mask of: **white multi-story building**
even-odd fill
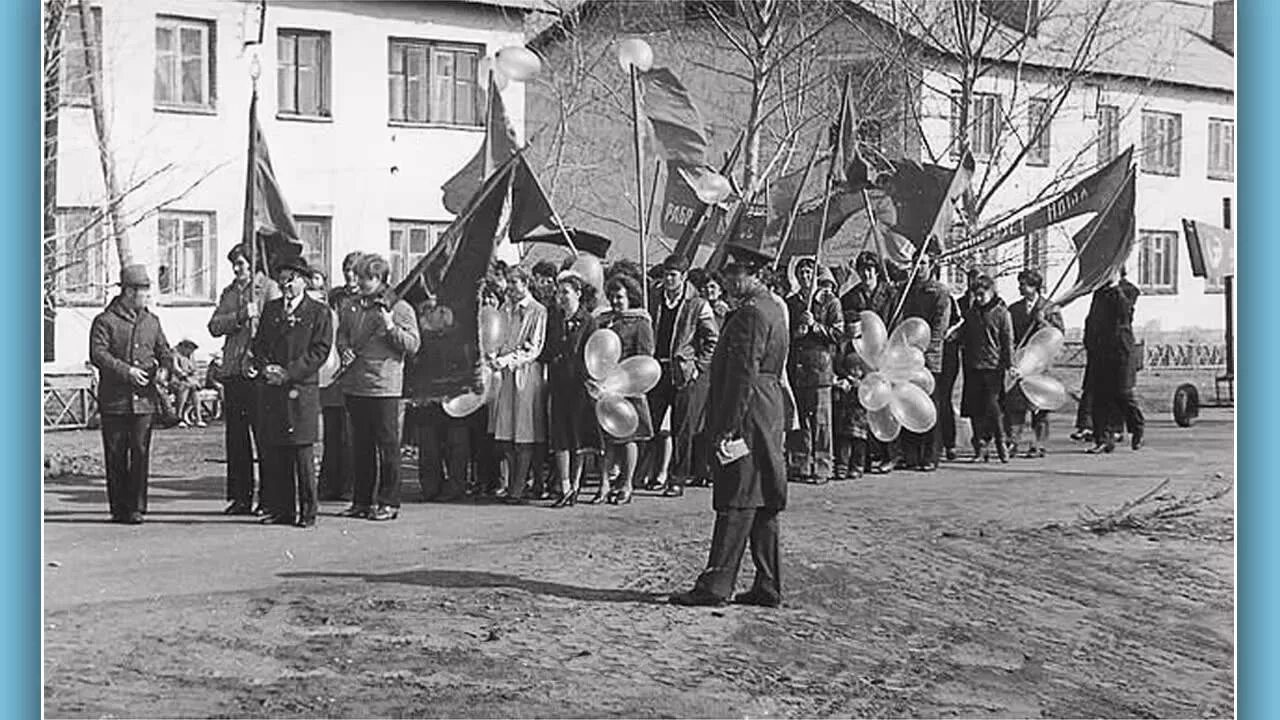
[[[135,261],[147,264],[153,280],[154,307],[171,342],[190,337],[204,354],[220,346],[205,330],[219,292],[232,278],[225,254],[242,239],[250,100],[257,75],[258,113],[279,182],[295,216],[310,260],[334,278],[347,251],[360,250],[388,255],[399,276],[428,250],[453,217],[442,205],[440,186],[474,154],[482,142],[485,83],[479,80],[482,60],[505,46],[523,43],[526,13],[545,8],[541,0],[498,0],[383,2],[360,0],[272,0],[262,15],[262,3],[242,0],[98,0],[92,10],[102,51],[98,74],[125,221]],[[118,271],[115,248],[102,231],[76,232],[104,206],[105,194],[90,105],[76,1],[70,2],[64,30],[57,132],[55,252],[46,256],[58,305],[45,330],[45,359],[54,368],[84,366],[89,322],[111,296]],[[512,82],[502,93],[514,127],[523,132],[524,87]]]

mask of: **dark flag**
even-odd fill
[[[869,186],[869,169],[858,149],[857,131],[858,119],[852,89],[852,75],[846,75],[843,92],[839,119],[832,129],[833,167],[832,179],[834,184],[856,193]]]
[[[256,116],[257,92],[252,95],[249,116],[249,134],[245,208],[243,220],[243,239],[246,249],[256,239],[251,251],[257,265],[271,268],[278,257],[302,253],[303,247],[299,240],[292,214],[275,177],[265,137]]]
[[[652,128],[654,137],[662,149],[662,155],[668,164],[689,169],[705,168],[708,142],[701,114],[693,104],[687,89],[669,68],[655,68],[638,74],[642,90],[641,107]]]
[[[396,294],[414,306],[421,319],[436,318],[434,334],[424,338],[419,352],[405,372],[407,395],[420,402],[453,397],[476,387],[480,370],[478,339],[478,288],[488,269],[499,238],[498,226],[517,165],[524,158],[518,155],[508,159],[491,175],[434,246],[396,287]],[[435,297],[436,307],[429,310],[424,304],[429,294]]]
[[[537,231],[559,230],[550,202],[524,156],[520,154],[516,159],[513,171],[511,186],[511,208],[508,235],[514,241],[518,241]]]
[[[939,251],[946,251],[946,242],[955,219],[955,210],[964,208],[966,199],[970,192],[972,177],[976,168],[975,161],[971,153],[966,150],[958,165],[952,173],[949,183],[929,230],[923,239],[925,243],[933,242]]]
[[[1056,301],[1061,306],[1093,292],[1124,264],[1132,249],[1134,240],[1135,170],[1130,168],[1120,188],[1110,199],[1106,207],[1072,237],[1078,256],[1078,275],[1076,283]]]
[[[1193,276],[1206,278],[1209,286],[1222,287],[1225,276],[1235,276],[1235,241],[1233,231],[1198,221],[1183,219],[1182,222]]]
[[[595,256],[603,260],[612,244],[609,239],[597,234],[577,228],[565,228],[575,249]],[[558,229],[535,232],[518,239],[514,242],[535,242],[568,247],[564,234]]]
[[[490,77],[486,129],[483,142],[476,155],[460,170],[443,185],[443,204],[446,210],[456,215],[461,214],[469,201],[479,192],[485,180],[518,149],[515,133],[509,122],[504,103],[496,86]]]
[[[1036,37],[1039,25],[1039,0],[981,0],[979,7],[983,13],[997,22],[1015,31]]]

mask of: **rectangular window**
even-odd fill
[[[1234,121],[1229,119],[1215,118],[1210,118],[1208,129],[1208,168],[1207,175],[1209,179],[1234,181],[1235,159],[1234,152],[1235,148],[1234,127]]]
[[[1028,166],[1047,166],[1050,162],[1050,104],[1049,100],[1034,99],[1029,101],[1028,108],[1028,139],[1029,149],[1025,159]]]
[[[975,93],[972,97],[967,130],[969,148],[975,158],[981,160],[991,159],[996,154],[1001,125],[1001,98],[997,94]],[[961,93],[953,93],[951,97],[951,147],[953,157],[960,158],[962,143],[962,129],[960,125]]]
[[[189,109],[210,109],[214,107],[215,29],[214,22],[164,16],[158,16],[156,30],[155,101],[158,108]]]
[[[285,116],[330,117],[330,35],[326,32],[290,29],[280,29],[278,33],[277,52],[278,74],[277,83],[278,113]]]
[[[62,49],[59,59],[60,101],[64,104],[87,104],[90,99],[90,74],[85,59],[85,45],[80,21],[81,15],[79,6],[71,6],[64,9],[62,33]],[[101,88],[102,68],[102,10],[98,6],[91,9],[91,18],[93,77]]]
[[[1100,104],[1098,108],[1097,123],[1098,121],[1097,131],[1098,165],[1104,165],[1112,160],[1119,154],[1120,115],[1118,106]]]
[[[157,288],[159,298],[164,301],[197,302],[213,301],[214,294],[213,262],[214,234],[214,214],[207,212],[186,212],[162,211],[159,216]]]
[[[1137,272],[1138,286],[1145,292],[1157,294],[1171,294],[1177,291],[1177,277],[1176,252],[1178,237],[1178,232],[1142,230],[1139,234]]]
[[[469,46],[417,40],[391,40],[389,44],[388,70],[389,116],[393,122],[478,126],[482,124],[482,100],[477,81],[478,65],[483,50],[482,46]]]
[[[1033,231],[1023,238],[1023,269],[1038,271],[1043,278],[1047,273],[1048,265],[1047,230],[1043,228]]]
[[[330,269],[331,221],[329,217],[313,216],[295,216],[294,221],[299,234],[299,240],[303,245],[303,255],[309,266],[323,272],[328,280]]]
[[[49,259],[46,282],[54,289],[59,300],[70,303],[100,303],[105,294],[107,235],[104,217],[98,209],[78,207],[74,208],[62,208],[57,211],[56,236],[48,248],[53,252]]]
[[[447,227],[449,223],[438,223],[414,221],[392,220],[390,224],[390,249],[391,283],[395,284],[402,280],[434,245]]]
[[[1169,176],[1180,176],[1181,146],[1181,114],[1143,110],[1142,117],[1142,169],[1144,173]]]

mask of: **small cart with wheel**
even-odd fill
[[[1194,276],[1221,281],[1224,293],[1225,317],[1225,372],[1215,377],[1212,403],[1202,399],[1197,387],[1191,383],[1185,383],[1176,388],[1172,401],[1172,413],[1176,424],[1181,427],[1190,427],[1199,414],[1201,408],[1234,408],[1234,329],[1233,302],[1235,262],[1235,249],[1234,234],[1230,229],[1229,205],[1224,200],[1224,229],[1201,222],[1183,219],[1183,227]]]

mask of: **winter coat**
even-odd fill
[[[1133,309],[1132,294],[1118,284],[1095,290],[1085,323],[1084,340],[1089,368],[1089,376],[1097,389],[1106,392],[1130,390],[1136,383],[1136,374],[1138,365],[1137,348],[1132,326]]]
[[[342,372],[341,381],[345,395],[359,397],[402,397],[405,359],[416,353],[420,345],[420,336],[415,312],[407,302],[397,299],[389,289],[375,297],[359,297],[346,314],[339,313],[339,327],[336,340],[340,351],[351,349],[355,354],[355,360]],[[390,307],[393,315],[393,328],[387,331],[379,307],[380,303]]]
[[[157,395],[155,387],[156,370],[160,368],[172,369],[172,353],[157,317],[145,308],[136,312],[128,310],[120,297],[115,297],[91,323],[89,350],[90,361],[100,372],[97,390],[97,399],[100,412],[105,415],[120,414],[151,414],[158,410]],[[135,366],[149,373],[152,383],[144,387],[134,386],[128,371]]]
[[[670,347],[655,349],[654,354],[660,358],[671,358],[670,370],[673,385],[678,389],[693,382],[707,371],[718,340],[719,330],[714,311],[709,302],[686,287],[676,309],[676,315]],[[666,301],[664,292],[660,289],[650,296],[649,317],[654,326],[655,334],[660,311]]]
[[[1013,330],[1009,312],[1003,301],[996,296],[986,305],[971,305],[965,318],[965,322],[960,330],[963,365],[964,369],[983,370],[1004,370],[1011,366],[1013,347]]]
[[[715,449],[723,439],[742,438],[750,451],[747,455],[727,465],[721,465],[715,458],[713,506],[717,511],[735,508],[767,507],[780,510],[786,507],[787,483],[783,443],[787,417],[786,400],[782,384],[789,341],[785,309],[771,297],[768,290],[758,287],[744,297],[738,307],[728,315],[710,368],[710,387],[706,431]]]
[[[787,297],[788,320],[791,331],[791,345],[788,357],[788,367],[789,379],[792,387],[800,389],[830,387],[834,381],[833,357],[835,348],[842,338],[844,331],[844,319],[839,302],[832,293],[820,291],[815,295],[812,305],[813,325],[806,327],[801,323],[802,315],[810,308],[808,293],[802,290]]]
[[[847,292],[841,299],[841,304],[846,324],[858,321],[861,312],[868,310],[876,313],[887,324],[894,309],[894,292],[887,282],[880,281],[874,290],[868,290],[866,285],[860,282]]]
[[[654,330],[652,322],[647,312],[638,309],[625,311],[621,316],[611,310],[600,317],[600,327],[611,329],[619,336],[621,348],[620,360],[639,355],[653,355],[655,344]],[[650,406],[645,395],[634,397],[626,398],[636,410],[639,419],[636,431],[627,437],[619,438],[604,432],[605,441],[614,444],[652,439],[654,429]]]
[[[252,346],[255,364],[259,370],[256,384],[258,391],[258,439],[265,445],[303,445],[318,442],[320,406],[318,372],[329,356],[333,340],[332,313],[325,304],[304,296],[292,313],[287,312],[284,297],[271,301],[265,306]],[[269,385],[262,371],[269,365],[278,365],[284,368],[287,377],[281,385]]]
[[[927,369],[931,372],[937,374],[942,372],[944,337],[951,324],[952,297],[944,286],[934,279],[914,282],[903,305],[902,318],[919,317],[928,324],[930,332],[930,342],[924,353]]]
[[[544,349],[547,324],[547,309],[530,295],[518,303],[507,301],[501,311],[506,315],[507,335],[497,357],[507,363],[502,370],[498,395],[491,413],[490,424],[497,440],[524,444],[545,442],[546,436],[546,405],[544,365],[538,360]]]
[[[207,325],[207,329],[213,337],[225,337],[220,380],[246,379],[245,371],[250,365],[249,349],[253,340],[253,328],[247,310],[251,297],[250,286],[247,282],[242,286],[233,281],[221,293],[217,307]],[[253,295],[260,317],[267,302],[281,297],[280,289],[274,281],[259,273],[255,277],[253,283]]]

